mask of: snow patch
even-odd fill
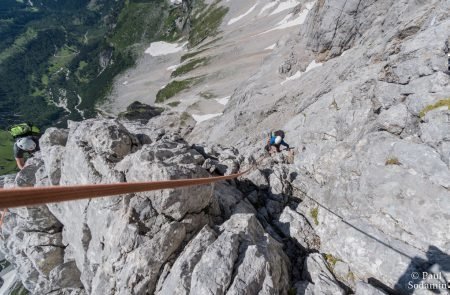
[[[197,123],[201,123],[202,122],[213,118],[216,117],[223,115],[223,113],[217,113],[215,114],[196,115],[194,113],[192,116]]]
[[[263,15],[265,11],[266,11],[272,8],[277,5],[279,1],[277,0],[278,1],[271,2],[267,4],[263,7],[258,15],[259,16]]]
[[[314,59],[307,67],[305,71],[305,72],[298,71],[293,75],[289,77],[287,77],[282,83],[281,81],[281,85],[283,85],[288,82],[294,80],[298,79],[305,73],[306,73],[315,68],[322,66],[323,63],[316,63],[316,62]]]
[[[173,4],[181,4],[182,2],[182,0],[170,0],[170,3]]]
[[[275,43],[273,44],[272,45],[265,48],[264,50],[271,50],[275,49],[277,44]]]
[[[125,85],[128,85],[129,81],[125,81],[121,84]]]
[[[145,54],[149,54],[152,56],[161,56],[176,53],[183,50],[184,46],[188,43],[187,42],[182,44],[174,43],[169,43],[162,41],[157,41],[159,42],[154,42],[150,44],[150,47],[145,50]]]
[[[223,105],[226,105],[229,101],[231,96],[227,96],[227,97],[216,99],[215,100],[219,103]]]
[[[279,4],[276,9],[272,12],[271,13],[270,15],[274,15],[286,10],[293,8],[299,4],[300,3],[296,0],[286,0],[288,1],[279,2]]]
[[[311,10],[314,6],[315,5],[315,1],[311,1],[313,2],[309,2],[305,4],[307,10]]]
[[[310,2],[305,5],[306,6],[296,18],[293,14],[290,14],[278,23],[276,27],[256,35],[257,36],[271,32],[277,30],[285,29],[291,27],[299,25],[301,25],[304,23],[309,12],[312,8],[313,7],[315,2]]]
[[[316,63],[314,59],[308,66],[305,71],[305,73],[315,68],[322,66],[323,63]]]
[[[301,71],[297,71],[294,75],[291,76],[286,78],[282,83],[281,81],[281,85],[283,85],[288,82],[294,80],[298,79],[302,76],[302,72]]]
[[[254,6],[253,6],[245,13],[235,18],[230,19],[228,23],[228,25],[232,25],[232,24],[237,22],[251,13],[256,7],[259,3],[258,1]]]
[[[182,65],[180,64],[176,65],[174,65],[167,68],[167,71],[173,72],[174,71],[179,67]]]
[[[346,50],[342,52],[340,56],[343,56],[347,54],[349,50]]]
[[[0,294],[7,294],[7,291],[12,287],[16,280],[17,275],[17,271],[15,270],[13,270],[9,272],[2,276],[3,282],[4,280],[3,284],[0,289]]]

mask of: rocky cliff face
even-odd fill
[[[216,174],[229,174],[248,167],[263,155],[261,134],[268,129],[284,129],[295,152],[294,158],[282,153],[264,160],[248,174],[235,181],[194,188],[147,193],[13,210],[4,221],[2,249],[17,268],[26,287],[36,294],[258,294],[381,294],[385,293],[430,294],[430,290],[409,288],[411,284],[444,282],[450,275],[450,216],[450,144],[448,98],[450,77],[446,71],[450,25],[448,1],[332,1],[300,2],[290,9],[284,26],[291,18],[304,20],[282,37],[272,31],[260,36],[252,30],[276,24],[279,20],[262,18],[283,3],[264,1],[244,3],[232,0],[222,3],[231,9],[222,26],[224,39],[202,54],[220,54],[222,64],[213,58],[207,67],[196,70],[193,75],[213,71],[206,83],[223,95],[233,85],[233,93],[221,116],[198,124],[186,113],[166,112],[145,124],[126,121],[92,120],[69,124],[68,130],[49,129],[41,140],[42,150],[17,177],[4,179],[5,186],[14,186],[102,183],[200,177]],[[241,41],[268,37],[275,45],[255,67],[254,62],[235,75],[239,82],[222,78],[233,76],[233,72],[220,70],[224,60],[231,59],[226,68],[245,58],[254,61],[257,42]],[[189,101],[190,96],[206,87],[200,85],[181,94]],[[436,273],[438,277],[416,278],[414,273]],[[238,26],[240,21],[258,27]],[[247,12],[248,18],[238,18]]]
[[[450,241],[446,232],[450,225],[448,200],[449,196],[450,167],[448,94],[450,89],[450,77],[447,71],[447,59],[450,23],[448,1],[325,1],[315,2],[304,23],[288,41],[281,39],[273,54],[247,82],[245,86],[236,89],[222,116],[198,125],[191,136],[192,140],[202,140],[234,145],[244,154],[252,153],[262,146],[261,132],[267,129],[284,129],[287,133],[287,141],[296,148],[297,154],[292,169],[299,174],[291,185],[304,195],[304,200],[296,210],[304,215],[315,216],[316,220],[312,225],[321,242],[319,251],[332,254],[337,260],[336,266],[346,263],[351,267],[339,267],[345,278],[354,277],[380,281],[391,289],[408,288],[412,273],[425,271],[433,265],[437,273],[448,273]],[[291,77],[279,83],[280,77]],[[203,136],[207,129],[209,137]]]
[[[2,228],[4,238],[2,249],[17,269],[26,288],[36,294],[226,294],[286,294],[298,280],[304,288],[308,288],[308,275],[320,290],[322,278],[320,273],[324,272],[326,281],[324,287],[342,293],[342,287],[328,270],[324,258],[320,255],[313,256],[314,265],[311,273],[301,264],[309,252],[318,250],[320,242],[307,219],[289,207],[297,206],[297,200],[289,200],[291,172],[283,163],[273,172],[269,167],[277,164],[271,159],[266,159],[264,172],[255,169],[248,179],[211,185],[49,205],[30,208],[11,209]],[[27,167],[14,178],[4,179],[5,187],[20,186],[123,182],[204,177],[213,174],[228,174],[250,164],[254,160],[244,158],[236,149],[219,146],[190,146],[173,130],[155,129],[153,120],[148,125],[110,120],[88,120],[80,123],[70,122],[68,130],[48,129],[41,140],[42,152],[29,161]],[[166,121],[171,115],[163,115]]]

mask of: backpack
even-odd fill
[[[23,123],[15,125],[9,127],[8,130],[9,132],[13,137],[15,139],[22,137],[29,136],[36,136],[40,135],[40,129],[36,126],[30,123]]]

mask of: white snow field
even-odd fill
[[[150,44],[150,47],[145,50],[145,54],[149,54],[152,56],[161,56],[176,53],[182,51],[184,47],[187,43],[180,44],[176,43],[170,43],[162,41],[157,41],[159,42],[154,42]]]
[[[213,118],[216,117],[223,115],[223,113],[217,113],[215,114],[196,115],[194,113],[192,116],[197,123],[201,123],[202,122]]]

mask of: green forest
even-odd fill
[[[121,72],[134,65],[139,52],[152,41],[163,38],[168,39],[167,32],[171,32],[170,38],[176,36],[173,32],[174,15],[180,13],[165,0],[99,0],[95,1],[83,0],[44,0],[36,1],[0,0],[0,84],[0,127],[3,131],[12,124],[22,122],[31,122],[44,129],[49,126],[64,127],[68,119],[75,120],[96,116],[95,106],[108,95],[111,90],[114,77]],[[0,175],[11,171],[11,157],[8,151],[11,144],[6,134],[1,134]]]

